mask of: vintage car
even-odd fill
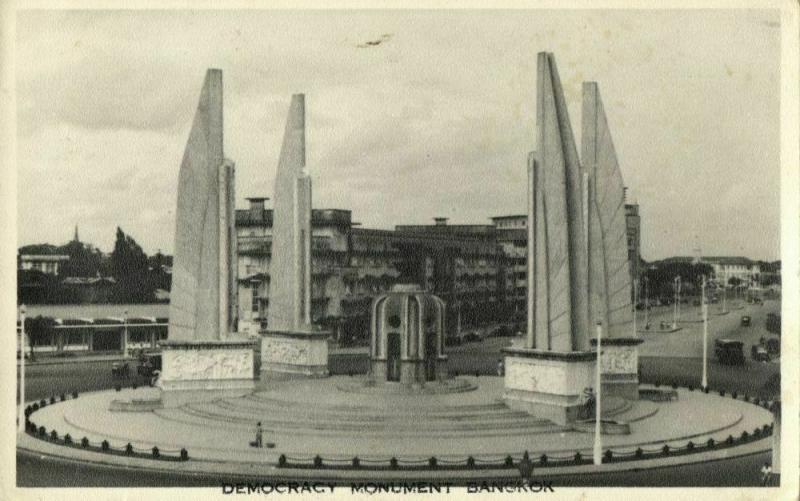
[[[749,316],[742,316],[741,319],[741,323],[740,321],[741,326],[745,327],[749,327],[751,324],[751,317]]]
[[[742,341],[726,339],[717,339],[715,342],[715,354],[718,361],[722,364],[734,365],[745,364],[746,362],[743,352],[744,343]]]

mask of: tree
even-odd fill
[[[729,278],[728,283],[731,286],[735,288],[742,284],[742,280],[739,278],[734,276]]]
[[[152,300],[154,288],[151,283],[147,257],[143,250],[133,238],[125,234],[118,226],[114,249],[111,255],[111,268],[112,274],[117,281],[116,300],[120,302],[144,302]]]

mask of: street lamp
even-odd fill
[[[633,336],[636,337],[637,333],[637,308],[639,296],[639,280],[637,277],[633,282],[634,295],[633,308]]]
[[[649,310],[650,306],[649,295],[648,283],[649,281],[647,276],[645,276],[644,279],[645,306],[645,330],[649,330]]]
[[[708,306],[706,302],[706,297],[705,293],[706,287],[706,278],[704,274],[702,281],[701,292],[701,304],[703,320],[703,357],[702,380],[701,385],[704,390],[708,386],[707,379],[708,336]]]
[[[679,319],[680,313],[680,297],[681,281],[680,276],[676,276],[674,280],[675,300],[674,312],[673,323],[673,329],[677,329],[677,323]]]
[[[595,412],[595,432],[593,454],[593,464],[598,466],[602,464],[601,411],[601,374],[602,370],[601,365],[602,339],[602,325],[599,321],[596,326],[597,340],[596,371]]]
[[[128,310],[126,309],[123,313],[124,317],[123,318],[123,358],[127,360],[129,352],[128,347],[128,330],[127,326],[128,320]]]
[[[19,400],[19,405],[18,428],[19,432],[24,432],[25,428],[25,413],[24,415],[25,402],[25,328],[26,308],[24,304],[19,307],[20,325],[20,382],[19,391],[20,395]]]

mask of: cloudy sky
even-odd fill
[[[178,170],[206,68],[222,68],[225,88],[225,155],[237,162],[237,206],[246,207],[245,196],[270,196],[291,93],[307,94],[307,162],[314,182],[314,207],[352,209],[354,219],[367,227],[390,228],[395,224],[430,223],[433,216],[447,216],[452,223],[487,223],[490,216],[525,212],[526,152],[535,149],[536,53],[554,52],[569,105],[574,130],[580,142],[580,93],[583,80],[598,81],[629,194],[642,208],[642,255],[646,259],[692,254],[698,245],[704,254],[776,259],[779,255],[779,123],[780,27],[776,11],[550,11],[431,12],[129,11],[21,12],[17,24],[18,180],[18,243],[66,243],[78,223],[82,239],[110,252],[116,225],[133,235],[147,252],[172,252]]]

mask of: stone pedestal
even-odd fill
[[[638,361],[638,345],[644,341],[637,338],[627,337],[629,338],[611,338],[602,340],[601,375],[603,396],[611,396],[624,398],[630,400],[639,400]],[[596,339],[591,339],[592,346],[596,346]]]
[[[513,347],[502,350],[506,353],[505,362],[504,401],[509,408],[524,411],[534,416],[549,420],[560,425],[567,425],[578,419],[580,410],[585,400],[584,390],[595,387],[596,354],[592,352],[557,352]]]
[[[162,371],[157,384],[161,391],[161,400],[164,407],[175,407],[188,402],[207,401],[225,397],[238,397],[252,392],[255,386],[254,361],[254,342],[246,339],[227,339],[215,341],[162,341]]]
[[[270,373],[280,373],[301,375],[311,377],[328,377],[328,338],[331,333],[324,331],[268,331],[261,331],[261,374]]]

